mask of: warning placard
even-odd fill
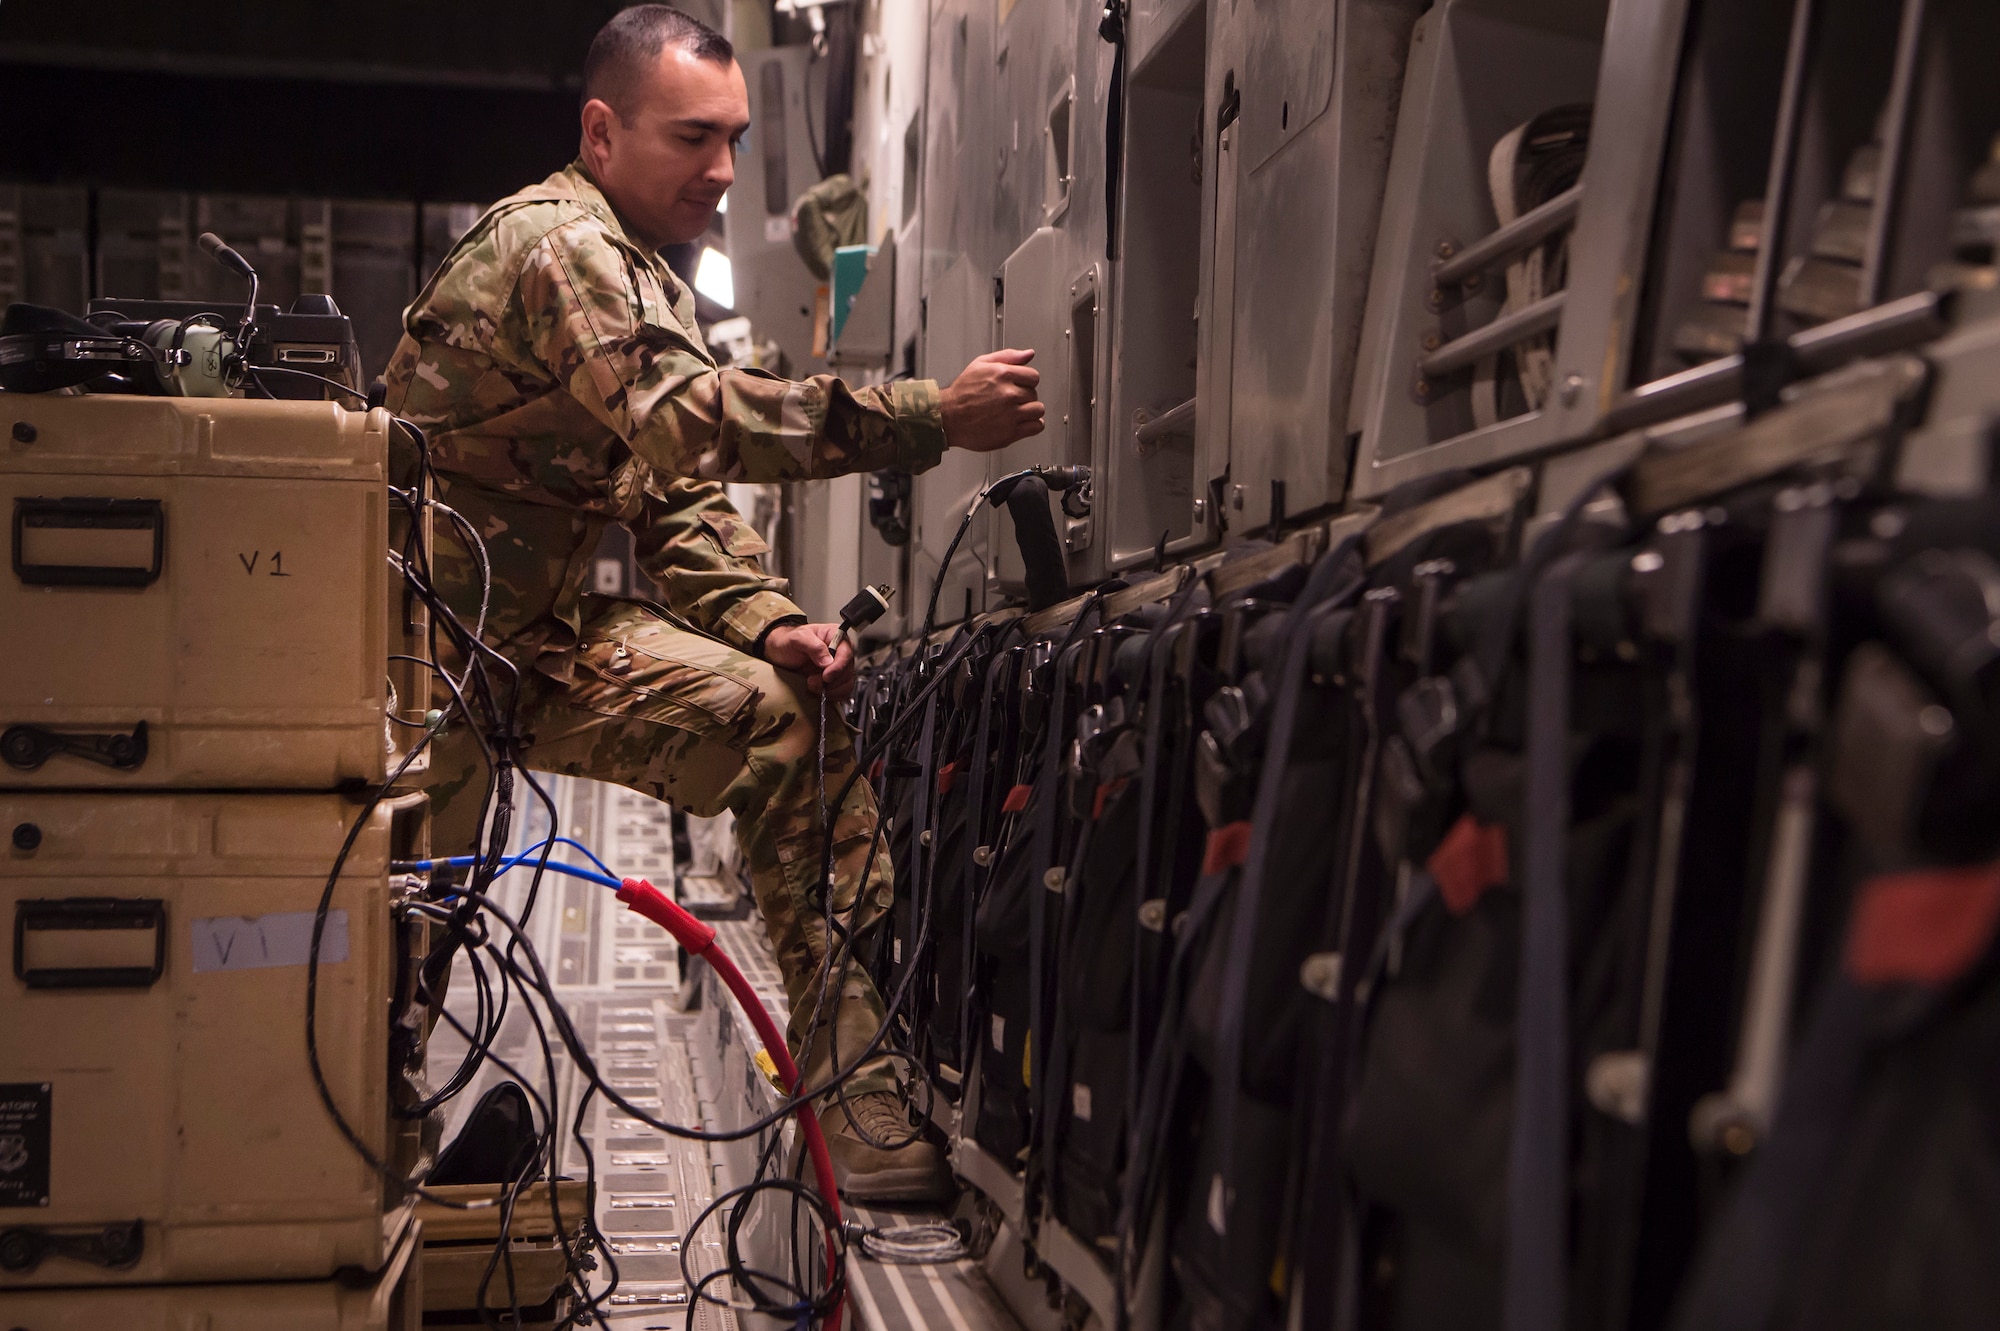
[[[0,1083],[0,1207],[43,1207],[49,1205],[52,1090],[50,1083]]]

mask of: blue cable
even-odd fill
[[[616,876],[613,870],[582,843],[569,837],[555,837],[553,843],[570,847],[582,853],[598,870],[607,875]]]
[[[567,846],[581,852],[599,871],[611,876],[615,872],[592,851],[581,842],[565,836],[551,835],[552,836],[531,839],[530,844],[534,849],[517,858],[527,858],[539,853],[541,847],[547,845],[552,846],[556,845]]]
[[[602,874],[577,866],[551,860],[545,864],[546,869],[616,889],[623,889],[624,880],[610,875],[608,871]],[[429,871],[440,866],[466,867],[480,862],[480,857],[462,856],[414,861],[398,861],[393,867],[400,872],[416,872]],[[536,862],[540,852],[522,854],[502,861],[498,873],[503,873],[523,863]]]
[[[551,828],[548,836],[531,840],[531,844],[538,847],[546,845],[561,845],[570,847],[580,852],[602,873],[616,877],[615,872],[587,846],[573,838],[557,835],[555,820],[551,814]],[[531,776],[530,785],[534,784]]]
[[[549,836],[533,839],[531,843],[536,846],[549,845],[561,845],[570,847],[580,852],[603,873],[615,876],[613,870],[591,850],[581,842],[571,838],[557,835],[553,819]]]

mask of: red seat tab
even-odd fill
[[[1124,791],[1129,783],[1129,778],[1121,778],[1111,782],[1098,784],[1093,801],[1092,821],[1096,821],[1102,818],[1106,805]]]
[[[1002,813],[1019,813],[1026,807],[1033,786],[1025,784],[1017,784],[1010,789],[1002,805]]]
[[[1202,869],[1203,875],[1212,875],[1244,864],[1251,843],[1252,823],[1246,819],[1211,830],[1207,840]]]
[[[1845,944],[1844,963],[1848,975],[1861,984],[1911,983],[1939,986],[1959,978],[1984,956],[2000,923],[2000,863],[1979,866],[1925,869],[1877,876],[1863,883],[1858,892]]]
[[[1471,813],[1466,813],[1454,824],[1426,862],[1426,868],[1437,885],[1447,908],[1455,915],[1464,915],[1471,911],[1488,889],[1510,882],[1509,842],[1504,825],[1480,823]]]
[[[938,770],[937,779],[937,790],[940,795],[949,794],[955,782],[956,769],[957,763],[946,763]]]

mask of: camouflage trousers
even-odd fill
[[[814,1012],[829,934],[818,891],[824,843],[818,779],[819,700],[798,676],[672,622],[644,604],[591,601],[568,683],[524,671],[524,764],[532,770],[618,783],[704,818],[731,811],[762,919],[773,946],[791,1007],[789,1042],[811,1085],[822,1084],[833,1071],[833,1054],[845,1065],[875,1036],[885,1007],[860,957],[847,970],[834,1018],[824,1023],[808,1057],[799,1054]],[[892,869],[885,838],[868,870],[866,900],[854,901],[878,819],[874,795],[866,781],[858,782],[835,818],[833,911],[844,929],[865,930],[884,915],[892,899]],[[433,845],[462,854],[475,840],[487,773],[474,739],[458,724],[436,742],[430,778]],[[853,739],[846,726],[830,714],[826,756],[826,799],[836,799],[854,764]],[[894,1063],[878,1054],[847,1084],[850,1095],[895,1087]]]

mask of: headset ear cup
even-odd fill
[[[147,323],[137,338],[155,353],[146,372],[135,372],[135,377],[143,379],[145,391],[163,395],[173,395],[175,390],[171,352],[179,348],[179,321],[168,319],[157,319]]]

